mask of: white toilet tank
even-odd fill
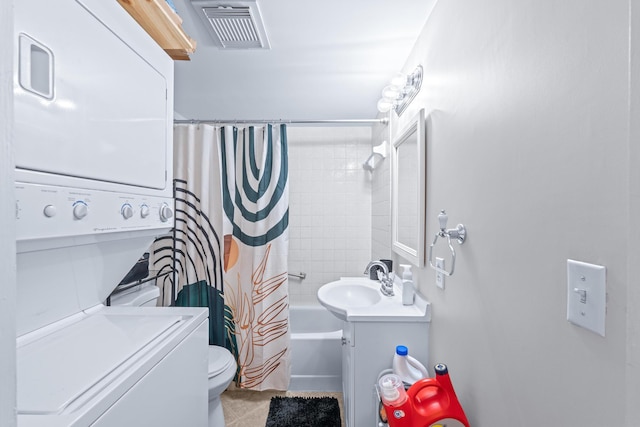
[[[152,281],[147,283],[143,284],[112,295],[111,298],[111,306],[151,306],[155,307],[157,304],[157,300],[160,294],[159,289]]]

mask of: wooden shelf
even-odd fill
[[[165,0],[117,0],[127,11],[167,53],[173,60],[189,60],[189,54],[194,52],[196,47],[196,42],[187,35],[182,28],[182,20],[172,9]]]

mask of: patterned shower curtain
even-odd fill
[[[210,343],[225,346],[231,350],[238,362],[238,371],[235,381],[238,387],[257,390],[273,389],[284,390],[288,388],[290,376],[288,310],[288,170],[286,126],[275,126],[237,128],[232,126],[217,128],[206,125],[178,125],[174,132],[174,165],[176,208],[174,236],[166,236],[155,243],[151,257],[155,269],[170,269],[173,273],[165,276],[162,285],[165,305],[169,305],[173,294],[176,305],[210,307]]]
[[[270,389],[286,390],[289,384],[290,372],[289,354],[288,299],[288,169],[286,128],[283,124],[279,128],[269,125],[263,128],[248,127],[243,129],[225,127],[221,129],[222,190],[224,213],[223,225],[224,235],[224,263],[225,301],[233,313],[240,377],[238,383],[241,387],[259,390]]]
[[[221,182],[219,169],[220,159],[216,131],[212,126],[180,125],[174,127],[174,190],[175,206],[174,227],[171,233],[156,240],[150,251],[150,264],[160,277],[156,283],[161,289],[161,305],[209,307],[209,344],[230,347],[230,337],[224,324],[225,303],[224,298],[222,234],[222,218],[220,190]]]

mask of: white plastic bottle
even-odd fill
[[[402,305],[413,305],[415,298],[415,289],[412,277],[411,265],[402,264],[399,266],[403,269],[402,276]]]
[[[408,348],[403,345],[398,345],[396,348],[396,353],[393,358],[392,367],[393,373],[399,377],[406,384],[411,385],[422,378],[426,378],[429,376],[426,367],[414,358],[408,355]]]

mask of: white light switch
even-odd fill
[[[567,260],[567,320],[572,323],[590,330],[602,336],[605,336],[606,295],[606,267],[573,260]]]

